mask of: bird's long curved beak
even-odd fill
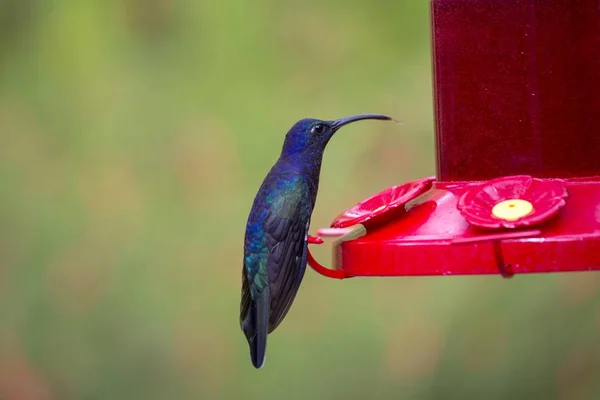
[[[388,116],[379,114],[361,114],[342,118],[333,121],[332,126],[335,132],[343,126],[357,121],[370,119],[377,120],[388,120],[395,121],[394,119]]]

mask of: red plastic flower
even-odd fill
[[[412,181],[400,186],[394,186],[383,191],[359,203],[355,206],[342,213],[332,222],[331,227],[336,228],[345,228],[357,224],[364,224],[375,225],[389,220],[395,217],[398,212],[403,212],[405,204],[430,189],[435,179],[432,177]]]
[[[476,226],[488,228],[514,228],[533,225],[541,223],[558,213],[559,209],[565,205],[565,198],[569,195],[562,180],[546,179],[538,179],[530,176],[522,175],[494,179],[473,188],[464,193],[459,200],[457,206],[460,212],[469,223]]]

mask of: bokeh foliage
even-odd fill
[[[249,362],[247,346],[238,325],[241,249],[245,220],[256,188],[279,153],[283,135],[293,121],[305,116],[332,118],[362,112],[386,112],[404,121],[402,126],[373,122],[357,124],[337,135],[327,150],[313,228],[327,225],[335,214],[377,190],[434,172],[428,1],[293,0],[217,1],[167,0],[1,0],[0,5],[0,400],[44,399],[306,399],[310,398],[385,399],[590,399],[600,395],[600,311],[598,274],[520,276],[508,281],[495,277],[326,280],[309,270],[292,312],[270,340],[267,367],[256,372]],[[318,248],[316,255],[326,260],[329,252]]]

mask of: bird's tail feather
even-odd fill
[[[254,301],[251,304],[247,319],[243,325],[243,329],[248,341],[250,349],[251,360],[255,368],[262,368],[266,359],[266,352],[268,331],[269,309],[269,295],[267,289]]]

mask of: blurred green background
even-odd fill
[[[0,400],[238,399],[595,399],[600,397],[600,314],[598,273],[522,276],[506,281],[498,277],[465,277],[328,280],[308,270],[300,293],[284,324],[270,337],[267,366],[258,372],[251,366],[246,342],[238,324],[243,228],[255,191],[280,151],[283,136],[292,123],[305,116],[332,118],[363,112],[387,113],[405,122],[402,126],[367,121],[347,128],[330,143],[323,165],[321,188],[311,230],[327,225],[337,213],[383,188],[434,173],[434,163],[428,1],[290,0],[221,1],[163,0],[1,0],[0,5]],[[329,261],[328,245],[315,251],[320,260]]]

